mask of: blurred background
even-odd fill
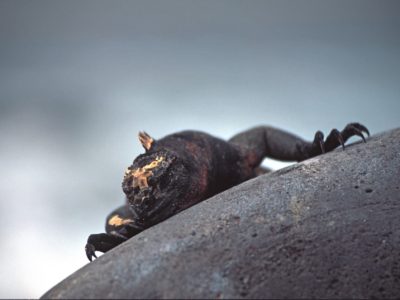
[[[348,122],[358,121],[368,126],[372,134],[400,126],[400,1],[236,1],[232,0],[164,1],[13,1],[1,0],[0,5],[0,219],[0,298],[38,297],[55,284],[88,262],[83,250],[88,234],[103,232],[105,216],[124,201],[121,185],[124,170],[142,150],[137,139],[137,131],[145,130],[156,138],[184,129],[202,130],[227,139],[238,132],[258,124],[269,124],[295,133],[306,139],[311,139],[318,128],[326,133],[333,128],[342,129]],[[288,165],[268,160],[265,164],[275,169]]]

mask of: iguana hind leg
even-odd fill
[[[331,151],[340,145],[344,147],[344,143],[352,136],[360,136],[364,140],[363,131],[369,135],[368,129],[364,126],[358,123],[350,123],[340,132],[336,129],[332,130],[325,141],[322,131],[317,131],[312,142],[308,142],[292,134],[277,128],[262,126],[253,128],[238,134],[231,138],[229,142],[239,146],[246,152],[246,158],[249,164],[255,167],[259,165],[265,157],[269,157],[275,159],[283,161],[300,161]]]

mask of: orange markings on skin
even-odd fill
[[[141,189],[149,186],[148,185],[147,179],[151,176],[153,175],[152,169],[156,168],[164,159],[164,157],[160,156],[162,157],[156,157],[156,159],[148,164],[140,168],[133,170],[131,174],[134,178],[133,183],[133,187],[138,187]],[[126,175],[129,174],[129,170],[126,174]]]
[[[114,215],[110,220],[109,218],[108,224],[112,226],[120,226],[125,225],[131,223],[135,222],[134,221],[130,219],[124,219],[120,217],[118,216],[120,215]]]

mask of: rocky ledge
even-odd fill
[[[347,147],[345,151],[338,150],[251,180],[211,198],[145,231],[75,272],[45,294],[41,298],[374,298],[400,297],[400,128],[369,138],[366,143],[357,143]]]

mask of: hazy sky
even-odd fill
[[[38,297],[53,285],[86,263],[84,247],[88,234],[103,231],[105,215],[123,202],[121,183],[124,170],[142,150],[136,139],[138,130],[145,130],[156,138],[183,129],[198,129],[225,138],[254,125],[268,124],[287,129],[309,140],[319,128],[326,133],[333,127],[341,129],[350,121],[361,121],[374,133],[400,126],[400,1],[319,1],[232,1],[167,1],[29,1],[1,0],[0,5],[0,193],[0,237],[2,244],[0,251],[0,297]],[[275,168],[283,165],[273,162],[268,162]]]

